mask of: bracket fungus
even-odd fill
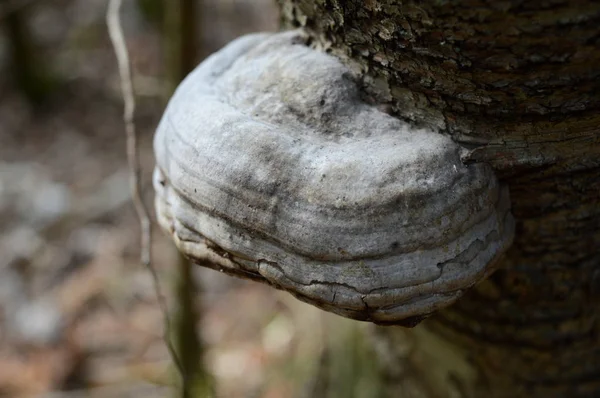
[[[491,273],[495,260],[511,243],[514,226],[507,189],[499,184],[491,168],[484,164],[463,164],[460,158],[461,148],[449,138],[437,132],[417,129],[361,100],[360,89],[346,67],[334,57],[310,48],[301,30],[274,34],[254,34],[239,38],[207,59],[184,80],[171,100],[155,134],[156,167],[154,177],[158,222],[174,239],[179,249],[194,262],[235,275],[268,283],[322,309],[351,318],[385,324],[410,324],[455,301],[465,290]]]

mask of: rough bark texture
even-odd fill
[[[349,65],[363,85],[365,98],[382,105],[399,118],[438,129],[471,150],[464,160],[489,162],[510,186],[513,212],[517,220],[516,241],[503,261],[503,268],[454,305],[410,332],[389,328],[374,331],[388,362],[390,386],[403,385],[404,396],[589,397],[600,395],[600,131],[600,1],[468,1],[330,0],[280,0],[284,22],[288,26],[304,26],[310,33],[316,46],[337,56]],[[402,362],[433,364],[420,374],[428,374],[445,388],[431,389],[424,383],[407,393],[409,373],[396,371]],[[408,334],[424,347],[444,347],[417,355],[414,348],[399,353],[398,336]]]

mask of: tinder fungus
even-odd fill
[[[415,128],[362,101],[358,86],[347,68],[334,57],[310,48],[300,31],[272,34],[256,34],[239,38],[203,62],[177,89],[160,123],[154,142],[157,162],[154,179],[158,219],[162,227],[172,236],[180,251],[196,263],[238,276],[265,282],[325,310],[356,319],[390,324],[421,318],[455,301],[465,290],[489,274],[497,257],[509,246],[514,229],[507,189],[499,184],[491,168],[484,164],[462,164],[460,157],[461,148],[449,138],[437,132]]]

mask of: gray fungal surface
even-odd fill
[[[155,140],[156,166],[154,178],[156,209],[161,226],[171,235],[182,252],[197,263],[235,275],[266,282],[320,308],[352,318],[380,323],[401,323],[407,319],[418,319],[454,302],[465,290],[492,272],[494,262],[511,243],[514,226],[507,189],[499,184],[491,168],[484,164],[462,164],[459,146],[440,133],[415,128],[362,101],[359,88],[347,69],[337,59],[307,46],[301,31],[272,34],[257,34],[241,37],[207,59],[185,79],[172,98],[158,128]]]

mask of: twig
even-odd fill
[[[123,116],[127,141],[127,155],[130,173],[130,184],[132,200],[140,222],[141,234],[141,263],[148,269],[152,276],[155,293],[164,318],[165,330],[163,338],[169,350],[172,359],[183,379],[184,387],[186,384],[186,380],[181,363],[170,339],[170,318],[165,297],[162,293],[158,275],[152,263],[151,252],[151,225],[148,211],[141,196],[140,179],[140,165],[137,150],[137,140],[134,119],[135,103],[129,57],[120,20],[120,11],[122,0],[109,0],[106,21],[109,34],[117,60],[121,83],[122,94],[124,102],[124,112]]]

